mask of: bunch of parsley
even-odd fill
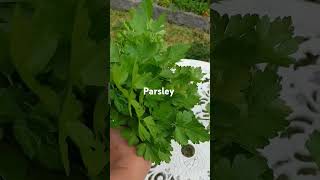
[[[200,68],[186,67],[180,67],[175,64],[182,59],[189,48],[187,45],[177,44],[168,48],[164,40],[165,29],[164,31],[165,16],[161,16],[156,20],[152,19],[152,0],[144,0],[136,10],[132,12],[132,19],[124,24],[121,30],[118,31],[116,37],[112,40],[111,47],[111,82],[110,87],[111,109],[111,126],[114,128],[120,128],[123,137],[128,141],[129,145],[134,145],[137,149],[137,154],[154,163],[158,164],[163,161],[170,162],[172,148],[171,145],[171,140],[175,140],[182,145],[186,145],[190,141],[193,143],[199,143],[209,140],[209,133],[202,124],[198,122],[191,110],[191,108],[199,102],[199,96],[197,92],[197,83],[201,82],[203,75]],[[154,90],[163,87],[167,89],[174,89],[175,93],[172,97],[166,96],[156,96],[144,95],[143,90],[144,86]]]

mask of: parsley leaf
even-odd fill
[[[176,117],[176,126],[174,134],[175,140],[182,145],[187,145],[189,140],[194,143],[197,143],[205,141],[209,139],[209,135],[207,131],[205,130],[203,125],[196,120],[193,115],[192,112],[185,111],[183,112],[179,112]]]

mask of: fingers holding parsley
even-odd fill
[[[136,151],[134,147],[128,145],[127,141],[122,138],[120,134],[120,131],[116,129],[110,129],[110,174],[111,180],[122,180],[126,179],[135,180],[143,180],[144,178],[147,174],[152,164],[148,161],[144,160],[144,158],[136,155]]]

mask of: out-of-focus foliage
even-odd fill
[[[101,0],[72,0],[68,1],[62,0],[27,0],[16,3],[12,8],[13,12],[9,22],[0,27],[9,27],[0,29],[0,127],[1,134],[0,139],[0,176],[7,180],[50,179],[104,179],[108,158],[106,135],[107,101],[106,85],[107,71],[107,30],[106,14],[107,10],[105,2]]]

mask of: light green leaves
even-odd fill
[[[153,140],[154,142],[157,138],[159,133],[159,126],[158,128],[152,116],[147,116],[149,117],[144,118],[139,124],[138,128],[139,136],[143,141],[148,140],[150,141],[152,136]]]
[[[111,43],[110,46],[110,62],[112,63],[119,62],[120,58],[120,54],[118,53],[120,53],[118,47],[113,43]]]
[[[187,51],[189,50],[190,46],[191,45],[181,44],[176,44],[174,45],[169,47],[167,51],[168,53],[168,57],[167,57],[170,64],[173,64],[179,61],[184,58]]]
[[[128,23],[133,30],[138,34],[143,33],[146,28],[148,27],[150,20],[152,17],[153,9],[152,11],[152,6],[153,0],[143,0],[141,4],[136,10],[137,11],[133,11],[133,16],[132,20]]]
[[[144,11],[143,16],[144,14],[147,18],[147,20],[151,20],[151,19],[153,15],[153,0],[144,0],[143,2],[142,0],[141,11],[142,9]]]
[[[175,44],[177,45],[173,45],[167,48],[167,50],[163,56],[157,57],[157,59],[156,59],[159,64],[160,67],[164,67],[164,70],[167,70],[166,67],[171,67],[175,65],[175,63],[179,62],[179,61],[185,57],[185,55],[189,49],[190,47],[190,45],[182,44]]]
[[[156,32],[160,34],[165,33],[165,25],[164,25],[166,22],[166,16],[167,15],[163,14],[159,16],[160,17],[153,22],[155,23],[151,23],[150,27],[153,32]]]
[[[121,85],[127,80],[128,76],[128,72],[124,69],[123,65],[121,68],[119,65],[113,65],[111,69],[111,77],[115,84],[117,84],[119,86]]]
[[[153,116],[149,116],[145,118],[144,117],[143,121],[148,129],[152,137],[155,139],[157,138],[158,133],[160,133],[157,126],[152,117]]]
[[[135,89],[144,89],[142,88],[146,87],[148,80],[150,80],[152,75],[151,73],[141,74],[139,74],[139,66],[136,62],[133,67],[132,74],[132,87]]]
[[[133,107],[135,111],[137,116],[139,119],[144,115],[145,111],[144,107],[139,104],[134,98],[130,98],[129,100],[129,104],[133,106],[131,107]],[[130,105],[129,108],[131,109]]]
[[[149,132],[147,130],[143,124],[139,123],[138,129],[139,137],[140,137],[142,141],[150,140],[150,136],[151,137]]]

